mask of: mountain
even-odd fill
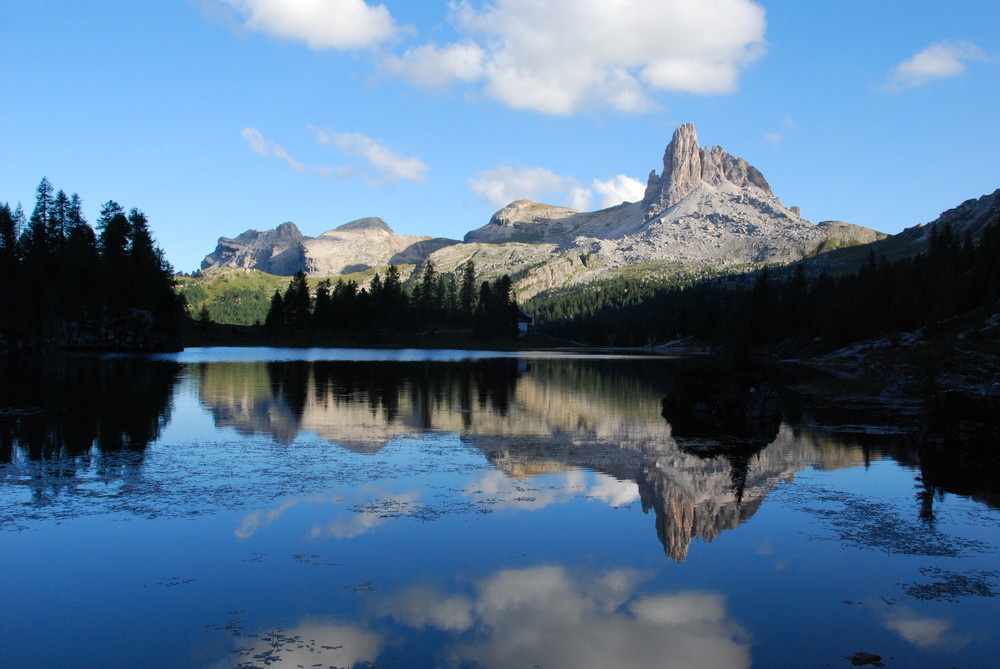
[[[742,158],[734,157],[720,147],[700,148],[693,124],[679,126],[664,153],[662,173],[650,172],[643,200],[593,212],[580,212],[519,199],[495,214],[487,225],[466,235],[465,242],[491,242],[516,241],[557,244],[563,250],[594,253],[606,264],[615,267],[661,261],[695,261],[717,265],[796,261],[825,247],[868,243],[885,236],[872,230],[844,223],[829,222],[814,224],[802,218],[797,207],[786,208],[772,191],[762,174]]]
[[[216,251],[207,256],[201,267],[230,266],[288,275],[302,269],[312,276],[336,276],[390,265],[416,264],[430,257],[440,272],[453,272],[470,259],[486,279],[509,273],[522,300],[549,289],[637,271],[664,276],[679,272],[732,271],[762,263],[788,263],[831,249],[873,242],[886,236],[871,229],[839,222],[813,223],[802,218],[797,207],[788,208],[774,195],[762,173],[743,159],[730,155],[720,147],[700,147],[694,125],[685,123],[676,130],[663,155],[662,173],[650,172],[643,200],[588,213],[527,200],[517,200],[495,213],[487,224],[466,234],[463,242],[439,238],[396,235],[382,219],[370,218],[351,222],[315,238],[304,237],[291,222],[267,232],[247,231],[235,239],[220,238]]]
[[[396,234],[381,218],[365,218],[348,223],[317,237],[302,240],[304,262],[303,269],[311,276],[334,276],[362,271],[375,267],[420,263],[436,250],[457,242],[448,239],[405,235]]]
[[[326,277],[362,271],[375,267],[420,263],[437,249],[458,242],[441,238],[397,235],[381,218],[371,217],[352,221],[316,237],[309,237],[302,234],[294,223],[286,222],[271,230],[263,232],[248,230],[234,239],[220,238],[216,249],[203,260],[201,268],[226,267],[258,270],[281,276],[290,276],[301,270],[312,276]]]
[[[212,267],[230,267],[246,269],[256,269],[270,274],[281,275],[293,275],[302,266],[303,258],[300,244],[306,238],[294,223],[286,222],[272,230],[261,232],[254,230],[248,230],[233,239],[223,237],[219,238],[216,249],[202,261],[201,268],[206,269]]]
[[[892,259],[912,256],[927,249],[933,234],[949,229],[963,238],[967,235],[978,244],[986,227],[1000,220],[1000,188],[992,193],[976,199],[967,200],[958,206],[945,211],[934,221],[908,228],[900,233],[880,241],[872,246],[872,251],[877,255]]]

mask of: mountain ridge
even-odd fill
[[[640,266],[666,274],[683,269],[712,268],[721,271],[768,263],[789,263],[832,248],[873,242],[887,235],[862,227],[840,222],[813,223],[801,217],[798,207],[787,208],[773,193],[762,173],[743,159],[729,154],[719,146],[701,147],[694,126],[687,122],[676,129],[664,152],[661,173],[651,170],[643,199],[588,213],[529,200],[516,200],[496,212],[486,224],[467,233],[462,240],[396,234],[384,220],[372,217],[346,223],[317,237],[305,237],[291,222],[268,232],[248,231],[234,239],[220,238],[218,248],[202,262],[202,267],[229,266],[290,275],[301,269],[311,276],[336,276],[389,265],[416,265],[430,258],[440,272],[452,272],[471,259],[486,277],[510,274],[520,295],[527,297],[568,283],[585,282]]]

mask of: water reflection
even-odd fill
[[[375,598],[363,624],[305,621],[293,628],[249,635],[237,622],[225,627],[253,640],[230,651],[244,662],[224,662],[217,666],[265,666],[276,660],[300,666],[352,666],[360,662],[374,664],[382,653],[391,654],[394,646],[408,647],[414,637],[434,633],[443,636],[432,657],[413,656],[421,645],[409,646],[407,666],[474,666],[499,669],[534,666],[575,669],[621,666],[667,666],[679,668],[744,669],[751,666],[749,634],[729,616],[724,596],[706,591],[646,592],[642,588],[645,577],[632,569],[585,571],[556,566],[501,570],[475,581],[471,590],[427,584],[406,585],[395,594]],[[391,634],[380,634],[371,630],[382,620],[394,623]]]
[[[751,666],[745,632],[727,617],[724,597],[715,594],[694,592],[639,594],[640,574],[627,570],[577,574],[563,567],[552,566],[499,572],[477,583],[471,597],[438,591],[430,587],[414,587],[385,602],[396,620],[417,629],[434,628],[474,637],[457,642],[449,651],[452,660],[498,668],[539,666],[560,668],[635,666],[705,667],[734,669]]]
[[[675,383],[676,364],[666,360],[532,359],[499,358],[446,362],[309,361],[201,364],[196,375],[201,397],[219,426],[233,427],[246,434],[264,434],[288,444],[307,431],[355,452],[375,454],[395,439],[432,430],[456,433],[464,443],[480,451],[496,468],[469,486],[474,503],[489,499],[500,508],[537,509],[571,496],[573,473],[588,469],[600,475],[605,489],[592,492],[622,505],[640,499],[644,511],[654,513],[656,532],[668,557],[684,562],[692,539],[708,541],[750,519],[773,488],[810,464],[832,469],[859,464],[872,456],[869,450],[818,430],[806,431],[768,420],[766,435],[736,435],[745,447],[735,448],[728,435],[676,427],[662,416],[661,398]],[[347,522],[341,518],[322,531],[331,536],[363,532],[379,523],[379,514],[365,513]],[[506,495],[531,477],[556,474],[566,477],[565,485],[521,495]]]
[[[251,669],[279,664],[283,666],[306,667],[354,667],[360,664],[375,666],[374,661],[382,651],[385,641],[382,636],[362,627],[348,623],[304,620],[291,629],[276,629],[261,633],[245,630],[236,620],[224,628],[244,637],[241,644],[229,653],[236,661],[223,660],[213,666],[217,669]]]
[[[156,438],[170,414],[169,404],[180,370],[176,363],[165,362],[154,364],[135,358],[53,357],[44,361],[26,360],[0,361],[0,374],[4,378],[0,388],[0,462],[10,462],[17,450],[30,460],[72,458],[90,453],[93,447],[102,452],[132,451],[141,452]]]
[[[314,666],[649,666],[749,667],[751,650],[760,666],[835,664],[856,649],[876,651],[916,666],[922,657],[939,666],[982,665],[994,640],[996,511],[946,495],[927,477],[914,487],[920,464],[907,432],[891,421],[785,403],[785,419],[759,449],[719,449],[722,439],[686,432],[659,413],[675,364],[668,360],[485,358],[464,361],[338,362],[333,360],[164,363],[138,359],[77,359],[64,367],[3,369],[2,419],[6,463],[0,463],[0,531],[1,553],[18,577],[0,583],[11,612],[3,624],[21,643],[12,648],[15,666],[129,666],[147,653],[154,666]],[[55,605],[75,616],[54,642],[46,624]]]
[[[968,644],[970,640],[968,637],[954,631],[952,622],[942,618],[922,616],[907,607],[902,607],[885,613],[884,624],[886,628],[896,633],[913,645],[922,649],[958,649]]]

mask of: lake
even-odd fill
[[[761,433],[732,435],[698,430],[661,415],[661,399],[698,363],[661,356],[396,350],[206,348],[159,356],[67,356],[0,367],[0,591],[3,667],[488,667],[648,667],[699,668],[850,667],[855,652],[878,654],[887,667],[989,667],[1000,650],[1000,517],[997,488],[956,484],[922,470],[914,441],[921,417],[913,404],[864,393],[865,381],[795,373],[779,380],[783,419]]]

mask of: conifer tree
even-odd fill
[[[51,236],[51,227],[53,188],[47,178],[43,177],[36,190],[36,203],[24,232],[26,239],[23,245],[26,261],[29,265],[28,272],[39,278],[45,276],[45,267],[51,260],[56,247],[56,242]]]
[[[0,204],[0,278],[9,277],[14,270],[20,257],[19,240],[20,233],[18,217],[11,209],[8,203],[4,202]]]
[[[300,269],[291,280],[284,296],[284,322],[291,327],[300,329],[309,325],[311,318],[311,301],[305,273]]]
[[[285,325],[285,319],[284,300],[280,291],[276,289],[271,301],[270,307],[265,320],[265,327],[271,330],[279,329]]]
[[[325,278],[317,285],[313,315],[313,323],[319,327],[332,327],[335,316],[332,305],[331,283],[329,278]]]
[[[437,275],[435,267],[432,260],[428,258],[423,262],[423,273],[418,296],[418,302],[419,316],[422,322],[426,323],[436,318],[439,310],[436,287],[437,285]]]
[[[476,270],[474,261],[470,259],[464,265],[462,271],[462,277],[459,295],[460,308],[461,316],[466,323],[472,323],[475,313],[477,301],[476,278]]]

